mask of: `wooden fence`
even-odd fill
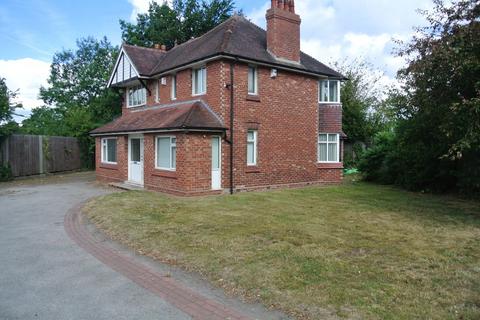
[[[54,137],[27,135],[12,135],[0,141],[0,164],[5,165],[9,164],[11,168],[13,176],[17,177],[76,170],[81,168],[80,150],[78,142],[76,138],[68,137]]]

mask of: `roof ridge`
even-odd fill
[[[238,16],[237,14],[234,14],[226,20],[216,26],[198,37],[191,39],[176,46],[166,52],[165,56],[173,52],[177,49],[187,44],[194,42],[201,39],[207,35],[218,29],[224,25],[231,20]],[[156,65],[152,68],[151,72],[153,72],[158,66],[162,61],[161,58]]]
[[[137,48],[138,49],[154,51],[160,53],[164,53],[166,52],[162,52],[160,49],[145,47],[146,46],[133,45],[125,43],[123,43],[121,47],[126,46],[133,48]]]
[[[232,18],[235,18],[235,19],[228,19],[231,20],[230,23],[230,24],[226,31],[224,33],[222,41],[220,45],[220,52],[224,52],[230,41],[232,34],[233,34],[237,24],[235,23],[237,22],[236,17],[236,15],[232,16]]]
[[[184,121],[182,123],[182,127],[186,127],[190,118],[191,117],[195,107],[198,102],[199,101],[197,101],[193,103],[190,109],[185,117]]]

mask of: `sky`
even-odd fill
[[[12,90],[19,90],[18,99],[25,107],[17,113],[27,116],[32,108],[44,105],[38,98],[39,86],[47,86],[50,64],[54,53],[64,49],[76,49],[76,39],[88,36],[99,38],[106,36],[114,44],[121,44],[120,19],[134,22],[137,14],[145,12],[148,8],[149,0],[84,0],[80,1],[62,0],[1,0],[0,5],[0,77],[6,78],[7,86]],[[302,50],[330,66],[333,61],[360,59],[368,61],[383,73],[382,84],[393,83],[396,72],[403,64],[402,60],[391,55],[395,45],[393,39],[408,40],[414,33],[413,27],[427,24],[416,9],[431,9],[433,5],[431,0],[296,0],[296,11],[302,17],[301,34],[301,46]],[[241,10],[254,23],[265,28],[265,13],[270,4],[270,0],[236,0],[236,9]],[[17,121],[23,120],[17,117]]]

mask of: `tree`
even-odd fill
[[[402,89],[393,93],[390,100],[397,120],[395,131],[395,155],[388,154],[388,162],[395,182],[410,189],[445,191],[456,190],[464,192],[480,192],[480,76],[480,0],[465,0],[453,1],[450,6],[439,0],[435,0],[433,12],[423,12],[430,25],[419,29],[409,44],[403,44],[398,53],[408,61],[408,66],[399,72],[398,77],[403,85]]]
[[[5,78],[0,77],[0,137],[8,135],[18,130],[18,126],[14,120],[13,122],[13,116],[16,109],[22,108],[22,104],[14,102],[18,95],[18,91],[12,91],[8,89]]]
[[[168,49],[187,41],[194,37],[199,37],[227,19],[232,15],[234,8],[233,0],[213,0],[209,1],[187,0],[174,0],[171,8],[165,3],[160,5],[155,2],[150,2],[148,13],[138,15],[136,23],[134,24],[121,20],[120,24],[122,32],[122,37],[125,42],[131,44],[148,47],[152,47],[156,44],[165,44]]]
[[[54,135],[65,135],[77,137],[80,141],[85,165],[91,167],[94,163],[94,139],[90,137],[88,133],[95,128],[108,122],[121,113],[121,96],[118,91],[107,88],[107,83],[114,65],[119,50],[105,38],[98,40],[88,37],[77,41],[77,50],[64,50],[55,54],[51,65],[50,74],[48,79],[49,87],[40,89],[40,98],[48,105],[34,110],[31,118],[24,120],[25,130],[32,133]]]
[[[383,118],[378,115],[382,101],[383,94],[380,82],[382,75],[380,71],[374,69],[372,65],[362,60],[355,60],[351,61],[346,60],[334,63],[335,68],[341,72],[348,80],[343,83],[341,89],[341,100],[343,109],[342,120],[343,130],[351,142],[361,142],[370,143],[376,132],[381,131],[381,123]]]
[[[58,109],[44,106],[32,109],[30,116],[22,122],[21,132],[27,134],[39,135],[58,136],[64,136],[68,135],[66,125],[63,116]]]

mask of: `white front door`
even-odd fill
[[[217,190],[221,189],[221,138],[217,136],[216,136],[212,138],[212,188],[213,190]]]
[[[129,139],[128,153],[129,173],[129,181],[133,183],[143,185],[144,181],[144,164],[143,166],[144,158],[144,141],[143,136],[130,136]]]

